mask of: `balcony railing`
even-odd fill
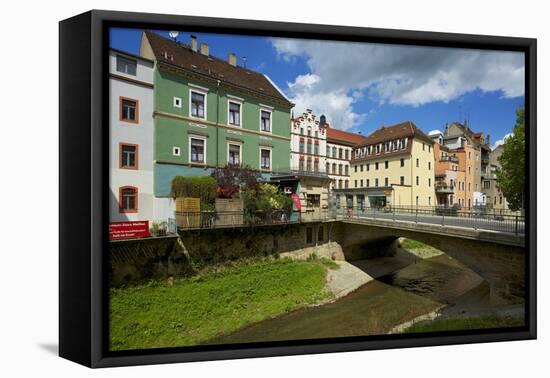
[[[454,187],[453,185],[443,184],[436,184],[435,187],[435,189],[437,193],[446,194],[453,194],[454,192]]]
[[[450,162],[458,163],[459,161],[459,159],[457,157],[453,156],[443,156],[438,160],[441,162],[449,161]]]

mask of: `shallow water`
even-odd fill
[[[463,265],[445,255],[423,260],[418,258],[414,263],[369,283],[350,294],[334,302],[320,306],[304,308],[276,318],[265,320],[224,336],[211,340],[210,344],[237,343],[359,336],[385,334],[395,326],[449,304],[482,282],[481,278]],[[369,261],[362,261],[359,265],[368,269]]]

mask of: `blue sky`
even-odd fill
[[[491,145],[512,131],[515,121],[515,110],[524,105],[524,58],[522,53],[358,43],[290,39],[197,33],[181,31],[177,40],[188,44],[192,33],[201,41],[209,44],[211,55],[226,59],[229,52],[236,52],[239,66],[244,64],[243,57],[247,58],[246,67],[269,76],[296,105],[294,111],[296,115],[311,107],[317,115],[326,114],[328,122],[334,127],[366,135],[382,125],[388,125],[410,120],[426,132],[436,129],[443,130],[446,123],[468,119],[472,130],[491,134]],[[141,29],[112,29],[110,40],[111,47],[137,54],[140,46]],[[168,32],[157,31],[167,37]]]

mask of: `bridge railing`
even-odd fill
[[[525,217],[521,215],[513,215],[494,213],[485,213],[474,210],[467,211],[463,209],[435,207],[397,207],[387,206],[385,207],[350,207],[337,209],[336,213],[338,218],[365,218],[380,219],[398,221],[409,221],[417,223],[422,223],[437,224],[443,226],[449,226],[462,227],[495,231],[516,234],[525,234]]]
[[[246,227],[268,225],[276,225],[296,223],[300,223],[300,214],[295,212],[276,211],[266,212],[261,212],[225,211],[210,211],[188,212],[179,212],[175,211],[175,221],[177,229],[184,230],[212,229],[217,228]]]

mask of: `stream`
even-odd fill
[[[385,257],[351,262],[375,279],[342,298],[327,304],[300,309],[281,316],[256,323],[234,332],[211,340],[208,344],[221,344],[325,338],[374,335],[385,334],[397,326],[439,309],[443,315],[447,314],[476,315],[485,311],[492,311],[489,302],[488,286],[482,278],[459,262],[444,254],[424,259],[405,253],[393,258]],[[506,310],[514,312],[523,310],[517,307]]]

